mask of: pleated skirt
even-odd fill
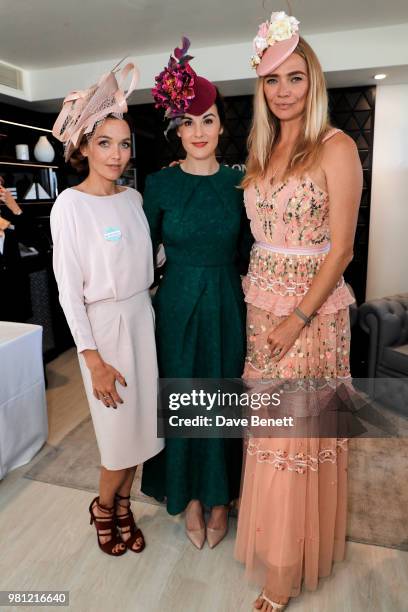
[[[123,375],[127,383],[125,388],[116,381],[116,389],[124,404],[118,404],[117,409],[107,408],[93,394],[91,377],[83,356],[79,353],[79,362],[100,453],[102,466],[110,470],[118,470],[138,465],[160,452],[164,446],[164,441],[157,438],[157,382],[158,374],[154,325],[154,313],[148,291],[144,291],[125,300],[98,302],[88,305],[87,312],[95,341],[102,359],[111,365]]]
[[[234,265],[201,267],[170,265],[165,274],[164,279],[154,299],[157,327],[157,345],[161,378],[240,378],[243,369],[245,356],[245,308],[239,274]],[[242,465],[242,441],[238,439],[205,439],[171,438],[166,440],[166,448],[161,454],[146,463],[143,470],[142,491],[160,501],[166,500],[168,512],[173,515],[183,512],[191,499],[199,499],[204,505],[209,507],[227,504],[238,497]]]

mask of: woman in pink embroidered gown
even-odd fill
[[[248,273],[243,282],[248,307],[247,326],[248,344],[244,378],[256,383],[256,379],[322,379],[349,380],[349,305],[354,301],[341,275],[352,258],[354,237],[362,185],[362,172],[355,143],[343,133],[330,127],[327,116],[327,97],[322,69],[312,49],[297,33],[297,21],[281,13],[262,26],[255,42],[258,79],[246,177],[243,182],[247,212],[255,239]],[[307,589],[315,590],[319,577],[330,575],[333,560],[341,560],[345,552],[347,440],[333,438],[252,438],[246,446],[244,475],[235,554],[246,566],[247,577],[263,585],[263,591],[254,604],[256,610],[284,609],[290,598],[298,595],[303,581]],[[287,23],[288,39],[279,38],[272,47],[260,40],[279,20]]]

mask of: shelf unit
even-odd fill
[[[37,131],[48,133],[52,134],[52,130],[50,129],[45,128],[37,126],[30,125],[12,121],[1,119],[0,120],[0,124],[8,125],[22,128],[26,128]]]
[[[50,360],[74,344],[58,301],[58,292],[52,270],[52,244],[50,228],[50,213],[56,196],[66,185],[66,169],[63,162],[62,145],[50,136],[49,140],[57,153],[52,163],[42,163],[34,159],[33,150],[40,135],[51,136],[51,130],[46,128],[17,121],[21,117],[28,116],[22,111],[16,116],[17,122],[0,119],[0,174],[5,178],[5,187],[15,187],[17,191],[16,199],[23,211],[23,215],[19,217],[18,240],[26,247],[34,247],[36,252],[22,258],[22,278],[28,274],[30,290],[30,297],[33,315],[27,322],[43,325],[43,352],[45,361]],[[51,198],[23,199],[33,183],[39,183]],[[31,159],[26,161],[15,159],[15,144],[24,143],[28,145]],[[52,118],[45,116],[44,120],[52,122]],[[37,117],[32,118],[33,124],[37,121]],[[4,209],[0,202],[0,210]],[[42,118],[38,113],[38,120]]]
[[[15,160],[6,160],[0,157],[0,166],[11,166],[31,168],[59,169],[59,166],[55,165],[50,165],[44,164],[40,162],[29,161]]]
[[[28,144],[31,153],[38,139],[38,133],[49,135],[53,133],[50,129],[34,125],[4,119],[0,119],[0,128],[2,132],[2,138],[0,142],[0,174],[6,175],[6,187],[15,186],[17,190],[17,202],[22,205],[43,204],[47,203],[51,207],[59,190],[58,172],[61,168],[57,162],[48,163],[40,162],[33,159],[27,160],[19,160],[13,155],[15,145],[22,142]],[[48,194],[48,198],[25,199],[24,197],[32,183],[39,183]],[[55,148],[55,141],[51,143]],[[56,176],[52,175],[55,171]]]

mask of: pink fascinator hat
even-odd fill
[[[256,69],[257,76],[262,77],[271,73],[285,61],[293,52],[298,44],[299,40],[299,22],[294,16],[288,16],[284,11],[272,13],[270,20],[260,24],[257,35],[253,41],[253,46],[254,54],[251,58],[251,66]]]
[[[121,119],[128,109],[126,100],[136,87],[139,77],[137,67],[132,63],[126,64],[120,73],[117,81],[116,73],[121,62],[109,72],[103,75],[97,83],[84,90],[71,92],[64,100],[61,111],[54,124],[52,132],[54,137],[64,143],[64,157],[67,162],[72,153],[79,145],[83,136],[92,134],[96,125],[104,120],[109,114]],[[129,74],[133,74],[127,91],[122,87]]]
[[[190,61],[194,58],[187,54],[190,44],[189,38],[182,37],[182,47],[176,47],[169,60],[168,64],[160,74],[155,77],[155,87],[151,90],[155,103],[155,107],[165,109],[165,118],[171,119],[167,131],[177,125],[181,117],[187,112],[195,116],[199,116],[212,106],[216,100],[217,90],[213,83],[200,76],[191,68]]]

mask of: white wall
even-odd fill
[[[375,119],[373,163],[368,266],[366,299],[379,298],[399,292],[408,292],[408,84],[386,86],[382,85],[377,88]]]
[[[408,23],[395,26],[309,35],[307,39],[317,53],[325,72],[350,71],[366,69],[371,78],[376,72],[383,71],[388,67],[408,66]],[[86,87],[112,68],[120,58],[113,58],[112,60],[69,66],[29,71],[29,92],[32,101],[51,100],[65,97],[69,91]],[[252,52],[251,41],[246,41],[217,46],[194,48],[194,70],[215,82],[237,82],[255,79],[255,72],[250,68],[249,59]],[[131,56],[139,67],[141,75],[138,91],[132,98],[132,104],[150,100],[150,96],[140,99],[140,93],[149,92],[154,81],[154,77],[168,61],[168,52],[160,54]],[[248,94],[253,89],[251,84]]]

